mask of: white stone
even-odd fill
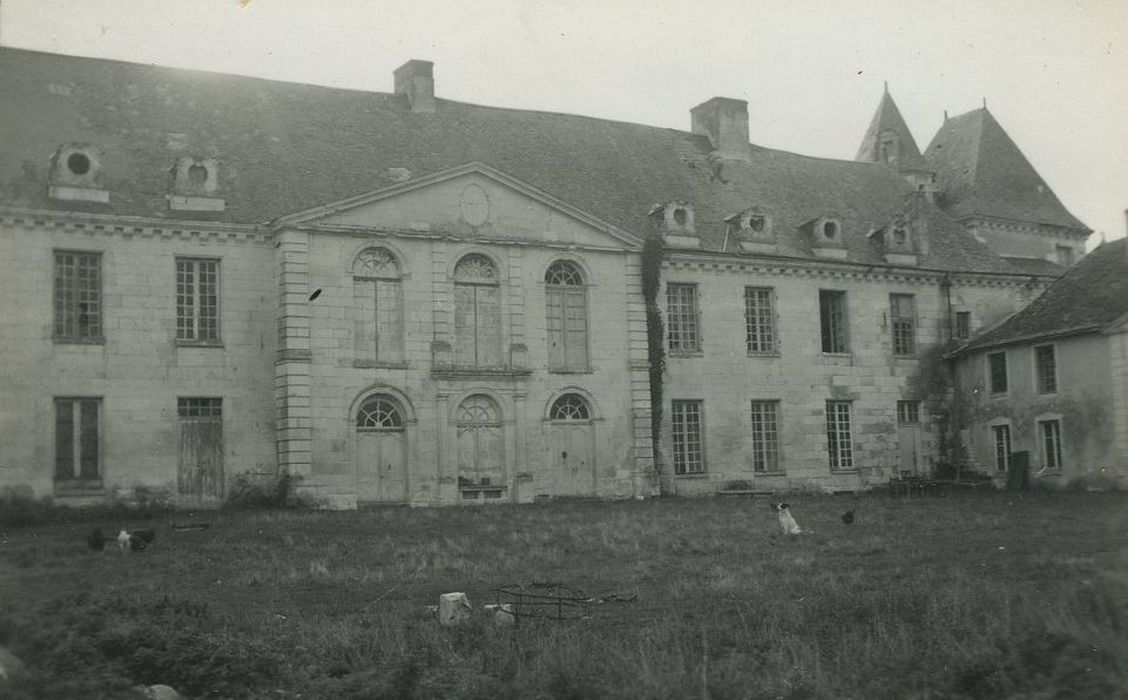
[[[471,610],[470,604],[465,593],[461,592],[453,592],[440,595],[439,602],[439,622],[444,626],[452,626],[463,623],[469,619]]]

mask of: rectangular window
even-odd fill
[[[971,312],[962,311],[955,313],[955,339],[962,341],[969,340],[971,333]]]
[[[1008,388],[1006,352],[997,352],[988,355],[988,368],[990,393],[995,394],[1007,393]]]
[[[586,290],[583,286],[565,286],[547,285],[546,290],[546,317],[548,344],[548,365],[550,370],[559,371],[588,371],[587,303]]]
[[[1043,466],[1047,471],[1060,471],[1062,467],[1061,434],[1060,423],[1057,419],[1038,422],[1042,448]]]
[[[672,404],[671,416],[674,474],[691,474],[704,472],[702,435],[703,430],[702,402],[697,400],[674,400]]]
[[[1034,347],[1037,391],[1041,394],[1050,394],[1057,392],[1056,362],[1055,348],[1052,344]]]
[[[995,454],[996,470],[1000,472],[1005,472],[1008,468],[1011,451],[1011,437],[1009,424],[992,426],[992,430],[995,448]]]
[[[920,423],[920,401],[897,401],[897,415],[898,423],[902,425],[916,425]]]
[[[756,473],[768,473],[780,471],[779,458],[778,425],[777,421],[778,411],[778,401],[751,401],[751,422],[752,460],[753,468]]]
[[[833,470],[853,469],[851,425],[851,401],[826,401],[827,436],[830,467]]]
[[[915,300],[913,295],[901,294],[890,294],[890,310],[893,344],[893,354],[900,356],[910,356],[916,353],[915,339]]]
[[[776,344],[774,323],[773,292],[772,288],[756,287],[745,287],[745,306],[746,344],[748,353],[771,353],[776,351]]]
[[[54,336],[56,340],[67,342],[97,342],[102,339],[101,300],[101,254],[70,251],[54,251]]]
[[[176,258],[177,340],[190,342],[213,343],[219,341],[219,261],[214,259]]]
[[[849,351],[847,327],[846,304],[846,291],[819,290],[820,310],[820,319],[823,353],[845,353]]]
[[[1060,265],[1068,267],[1073,265],[1074,261],[1074,251],[1072,247],[1059,245],[1056,248],[1056,254],[1058,262]]]
[[[178,417],[184,419],[222,419],[222,398],[204,397],[178,397]]]
[[[100,478],[100,398],[55,398],[56,434],[55,481],[91,480]]]
[[[669,350],[673,353],[692,353],[699,352],[701,348],[698,311],[697,288],[695,284],[672,284],[667,284],[667,327]]]

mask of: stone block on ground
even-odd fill
[[[466,594],[462,592],[454,592],[440,595],[439,604],[439,622],[444,626],[451,626],[463,623],[469,619],[471,610]]]

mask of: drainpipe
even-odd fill
[[[960,435],[960,423],[959,419],[961,399],[958,384],[958,374],[956,370],[956,360],[952,358],[944,360],[951,390],[951,395],[948,412],[949,448],[948,452],[954,468],[955,480],[959,481],[962,476],[962,447]],[[947,339],[946,346],[953,346],[954,334],[954,319],[951,290],[952,284],[950,274],[946,272],[941,281],[941,287],[944,291],[947,311]]]

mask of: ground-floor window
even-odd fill
[[[827,401],[826,406],[827,439],[828,443],[829,462],[831,470],[841,470],[853,468],[851,423],[851,401]]]
[[[1051,420],[1039,421],[1039,434],[1041,441],[1043,464],[1044,469],[1048,471],[1060,471],[1062,467],[1061,434],[1060,420]]]
[[[101,478],[100,450],[101,440],[100,418],[101,398],[67,398],[55,398],[55,481],[92,480]]]
[[[754,471],[758,473],[780,472],[779,455],[778,428],[778,401],[751,401],[751,416],[752,462]]]
[[[703,446],[702,440],[703,428],[702,402],[698,400],[674,400],[671,412],[674,474],[704,473]]]
[[[993,435],[995,450],[995,458],[996,470],[1000,472],[1005,472],[1008,468],[1011,451],[1011,434],[1009,425],[996,425],[991,428]]]

